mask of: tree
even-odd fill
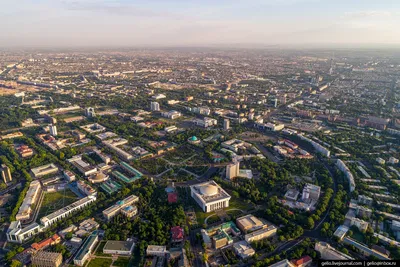
[[[22,265],[22,263],[20,261],[16,260],[12,260],[10,266],[11,267],[21,267]]]
[[[306,227],[309,229],[313,229],[315,225],[315,224],[314,220],[310,217],[307,218]]]
[[[202,257],[203,262],[206,263],[208,260],[208,254],[206,253],[204,253]]]
[[[73,237],[73,234],[70,232],[68,232],[65,236],[66,239],[69,240]]]

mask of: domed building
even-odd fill
[[[196,145],[200,143],[200,140],[195,136],[190,137],[187,141],[191,144],[192,144]]]
[[[101,183],[107,181],[109,178],[110,177],[106,174],[102,172],[97,172],[99,173],[93,174],[87,178],[89,179],[88,180],[92,183],[96,184],[97,183]]]
[[[202,183],[191,186],[191,195],[196,201],[203,210],[203,211],[207,213],[212,211],[229,207],[229,201],[231,197],[228,193],[224,190],[214,181],[210,181]]]

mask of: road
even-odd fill
[[[189,235],[189,239],[191,246],[192,251],[194,255],[194,259],[192,261],[192,265],[195,267],[203,267],[204,265],[204,263],[202,261],[202,254],[199,253],[203,253],[203,249],[201,246],[201,242],[199,242],[196,238],[196,234],[199,233],[200,233],[200,229],[195,229],[197,230],[191,230]]]
[[[3,195],[13,190],[18,187],[22,186],[22,184],[20,183],[18,183],[14,185],[9,187],[6,189],[0,192],[0,195]]]

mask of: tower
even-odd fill
[[[234,159],[233,163],[230,164],[226,166],[226,178],[231,179],[232,179],[239,176],[240,164],[240,162]]]
[[[12,177],[11,175],[10,168],[4,164],[2,164],[0,169],[1,175],[3,180],[6,184],[12,181]]]
[[[229,130],[230,126],[230,122],[229,119],[224,119],[223,126],[224,130]]]
[[[58,132],[57,134],[57,126],[52,124],[49,126],[50,132],[50,134],[53,136],[57,136]]]
[[[90,117],[94,117],[96,116],[95,111],[93,107],[90,107],[85,110],[85,115],[90,118]]]
[[[151,107],[150,105],[151,111],[160,111],[160,106],[158,102],[151,102]]]

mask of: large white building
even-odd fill
[[[260,240],[276,235],[277,231],[277,229],[274,225],[270,225],[266,228],[260,229],[245,235],[245,240],[250,243],[256,241]]]
[[[44,227],[47,227],[60,220],[68,216],[74,212],[82,209],[92,203],[92,202],[96,201],[96,196],[91,195],[93,196],[88,196],[77,201],[67,206],[48,215],[43,217],[40,219],[41,223]]]
[[[148,256],[152,256],[163,257],[167,254],[169,253],[166,247],[166,246],[149,245],[146,250],[146,255]]]
[[[33,211],[33,206],[35,206],[39,198],[41,191],[41,185],[39,181],[35,180],[30,183],[29,188],[21,205],[17,214],[16,215],[16,220],[25,220],[29,219]]]
[[[338,159],[336,162],[336,167],[337,165],[338,169],[342,171],[345,175],[348,180],[350,189],[350,192],[353,192],[355,189],[355,183],[354,178],[351,172],[344,162],[342,160]]]
[[[83,160],[81,155],[77,155],[68,160],[68,162],[69,162],[77,168],[84,176],[88,176],[92,174],[97,173],[98,171],[96,167],[92,166],[88,163]]]
[[[117,202],[117,203],[103,211],[103,216],[108,220],[109,220],[118,214],[123,211],[123,209],[139,201],[139,197],[134,195],[131,195],[124,199]],[[136,211],[137,213],[137,208]]]
[[[315,245],[315,250],[321,253],[321,259],[326,260],[354,260],[354,259],[347,255],[337,250],[331,246],[327,243],[323,242],[317,242]]]
[[[49,125],[50,134],[53,136],[57,136],[58,132],[57,131],[57,126],[55,125]]]
[[[108,140],[104,140],[102,143],[109,148],[115,152],[122,158],[127,161],[130,161],[132,158],[133,160],[133,155],[132,155],[129,153],[118,147],[119,146],[129,143],[127,142],[129,141],[123,138],[116,138],[114,139]]]
[[[329,158],[331,151],[326,148],[313,140],[309,138],[304,136],[304,135],[300,133],[296,135],[301,139],[308,142],[313,146],[316,151]]]
[[[307,183],[303,189],[302,195],[302,199],[304,200],[311,199],[316,201],[319,199],[321,190],[321,187],[316,185],[310,184]]]
[[[193,121],[195,125],[205,128],[206,128],[213,126],[218,124],[217,120],[212,118],[206,117],[202,118],[204,119],[196,119]]]
[[[150,109],[151,107],[151,111],[160,111],[160,106],[158,102],[151,102]]]
[[[268,123],[263,125],[263,128],[270,131],[279,131],[283,130],[285,126],[283,125],[285,124],[276,124],[272,123]]]
[[[216,182],[212,181],[208,181],[203,183],[197,184],[190,187],[191,191],[191,195],[193,199],[197,202],[204,212],[209,212],[220,209],[224,208],[229,207],[229,201],[231,197],[228,193],[219,186]]]
[[[51,164],[44,165],[36,168],[31,169],[31,171],[34,177],[37,178],[58,172],[59,170],[57,166],[55,164],[51,163]]]
[[[156,100],[162,99],[166,98],[166,95],[162,94],[156,94],[158,95],[153,95],[152,98]]]
[[[182,116],[183,115],[179,112],[174,110],[173,110],[166,112],[162,112],[161,116],[162,115],[164,117],[171,119],[176,119]]]
[[[18,243],[22,243],[26,241],[41,231],[41,228],[39,224],[35,223],[33,223],[23,228],[22,229],[21,222],[19,221],[12,221],[6,233],[8,242]]]

